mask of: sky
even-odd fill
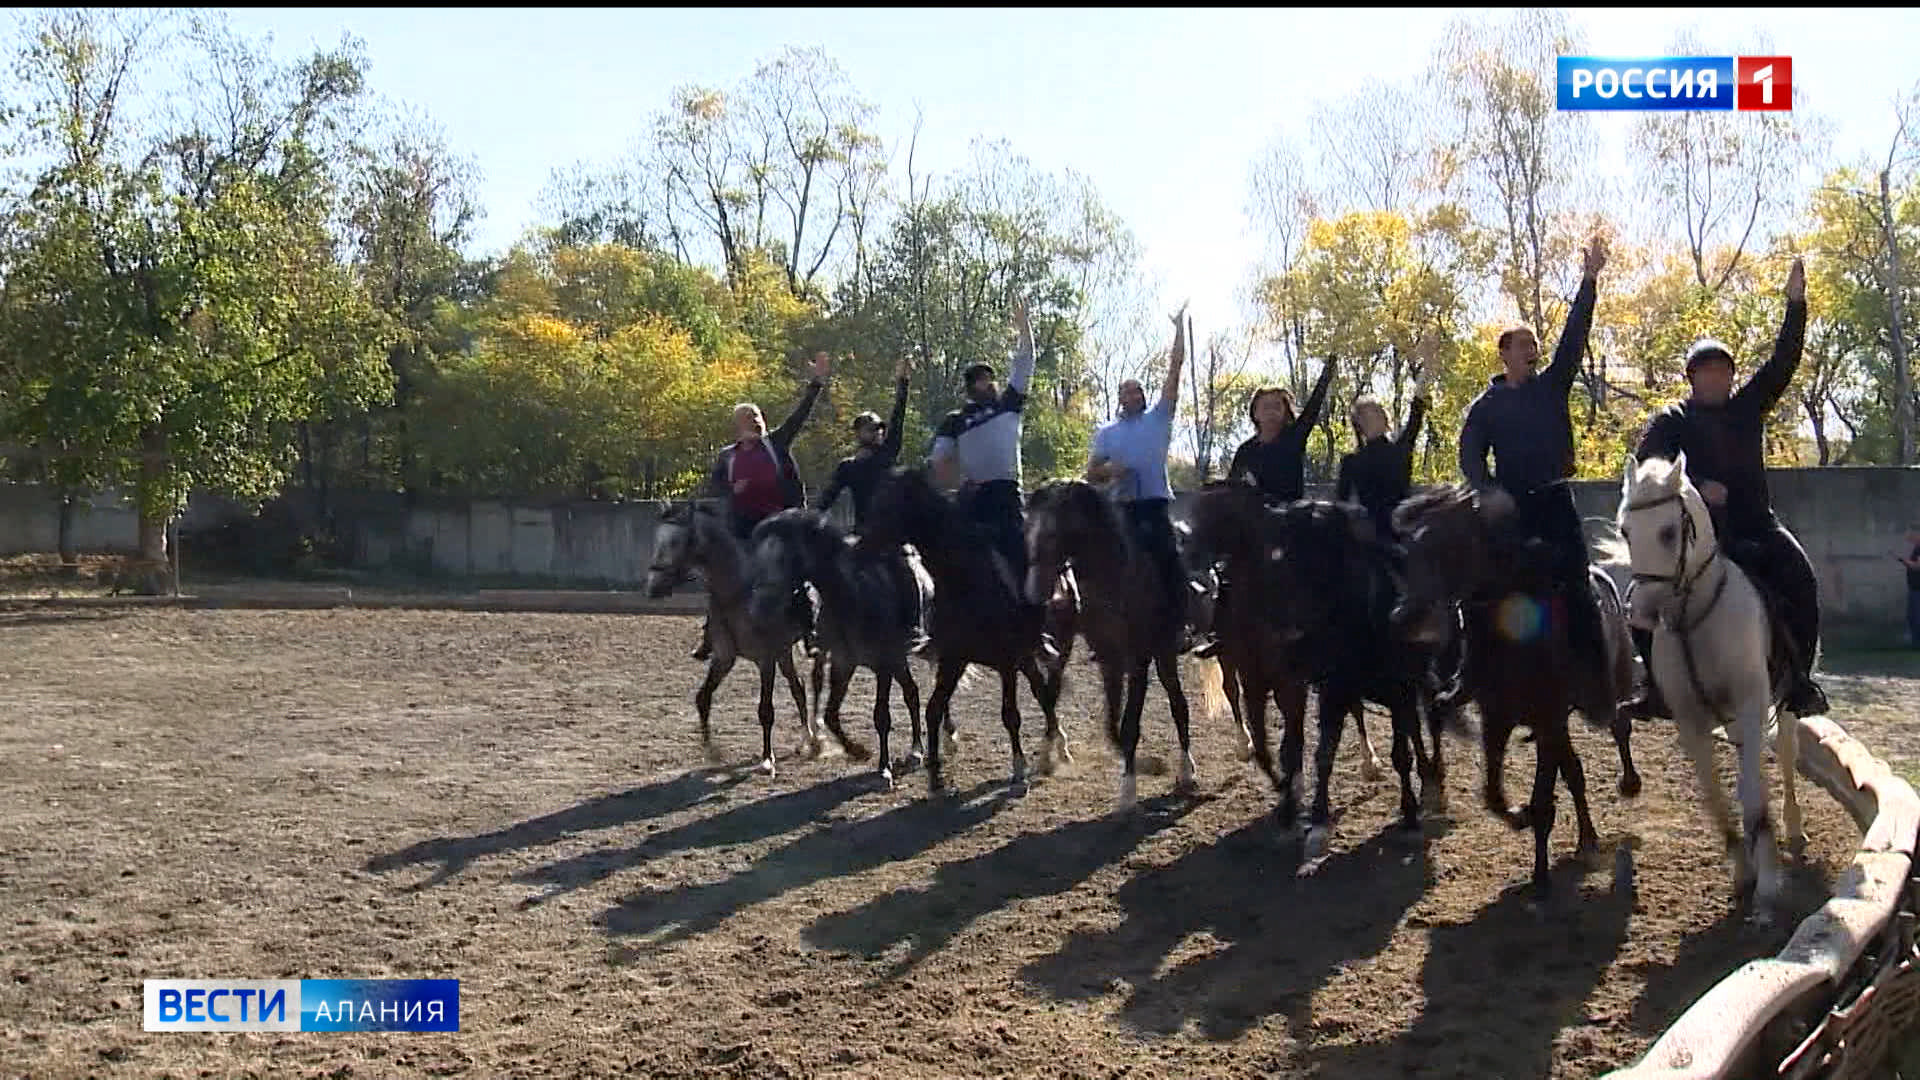
[[[273,36],[276,56],[336,42],[343,30],[365,40],[375,92],[424,111],[477,166],[483,218],[473,251],[502,251],[536,220],[535,201],[555,166],[613,160],[635,141],[678,84],[735,85],[785,45],[820,45],[845,68],[855,89],[879,108],[875,128],[903,154],[917,106],[925,112],[918,161],[942,173],[960,167],[975,136],[1001,137],[1047,172],[1073,168],[1087,175],[1142,244],[1144,268],[1170,306],[1189,298],[1196,324],[1225,325],[1242,317],[1239,294],[1263,246],[1244,214],[1251,161],[1279,133],[1306,139],[1306,117],[1316,101],[1337,99],[1372,77],[1394,82],[1420,72],[1449,20],[1494,9],[1237,10],[1233,9],[692,9],[246,9],[228,11],[236,30]],[[1893,130],[1892,101],[1920,78],[1920,10],[1809,8],[1786,9],[1567,9],[1595,56],[1665,56],[1677,31],[1692,28],[1712,55],[1749,53],[1758,33],[1795,62],[1796,108],[1814,108],[1835,122],[1833,158],[1847,161],[1884,147]],[[1601,113],[1594,118],[1607,148],[1598,167],[1621,174],[1632,113]]]

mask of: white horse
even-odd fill
[[[1635,582],[1628,621],[1654,633],[1649,672],[1673,710],[1680,742],[1693,763],[1713,824],[1719,828],[1735,864],[1735,893],[1755,889],[1754,918],[1760,924],[1769,923],[1782,880],[1768,811],[1769,790],[1764,771],[1764,740],[1771,709],[1784,688],[1770,676],[1769,663],[1777,643],[1764,599],[1746,574],[1720,551],[1705,500],[1687,478],[1684,452],[1674,460],[1627,461],[1617,522],[1628,549]],[[1778,722],[1775,754],[1783,778],[1785,823],[1790,848],[1799,851],[1805,842],[1795,789],[1797,722]],[[1730,822],[1725,795],[1714,774],[1713,730],[1724,725],[1738,751],[1738,792],[1743,811],[1744,849]]]

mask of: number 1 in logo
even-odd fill
[[[1736,71],[1737,93],[1736,107],[1741,111],[1791,111],[1793,97],[1792,62],[1790,57],[1738,57]]]

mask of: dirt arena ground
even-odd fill
[[[0,898],[8,925],[0,941],[0,1072],[24,1077],[103,1076],[1192,1077],[1586,1077],[1631,1061],[1684,1006],[1741,960],[1777,949],[1789,931],[1750,932],[1729,915],[1728,873],[1695,808],[1689,773],[1661,727],[1643,729],[1637,746],[1648,789],[1636,805],[1614,797],[1615,757],[1599,732],[1579,731],[1605,850],[1590,872],[1563,865],[1568,905],[1543,922],[1523,908],[1531,844],[1478,809],[1479,762],[1470,743],[1450,741],[1452,818],[1430,818],[1422,846],[1391,836],[1392,787],[1362,782],[1352,748],[1341,753],[1335,855],[1317,878],[1295,879],[1298,845],[1271,828],[1272,791],[1233,755],[1225,721],[1197,728],[1203,796],[1170,800],[1170,777],[1143,778],[1141,809],[1121,820],[1108,813],[1115,785],[1084,668],[1064,708],[1079,764],[1012,797],[993,690],[963,691],[951,803],[928,804],[920,773],[889,794],[844,758],[784,762],[776,780],[754,776],[753,679],[741,671],[721,690],[715,725],[732,766],[705,767],[692,730],[692,618],[383,611],[39,610],[22,604],[0,613]],[[140,1029],[144,977],[459,977],[463,1031],[450,1035],[148,1035]],[[1882,753],[1914,763],[1916,683],[1860,663],[1830,677],[1837,718]],[[1810,858],[1794,878],[1794,918],[1813,908],[1858,835],[1831,799],[1808,783]],[[1156,690],[1143,746],[1165,754],[1173,740]],[[870,742],[868,677],[849,700],[849,730]],[[790,757],[800,731],[783,694],[777,746]],[[1532,751],[1519,747],[1509,769],[1513,796],[1525,792]],[[1638,870],[1629,890],[1612,873],[1622,845]],[[1569,854],[1574,833],[1564,796],[1555,850]]]

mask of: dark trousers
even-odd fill
[[[1728,551],[1741,568],[1770,591],[1794,644],[1797,674],[1804,676],[1810,674],[1819,642],[1820,618],[1817,577],[1808,556],[1795,537],[1775,518],[1763,527],[1736,533]]]
[[[1165,499],[1133,500],[1123,504],[1126,518],[1133,529],[1135,538],[1148,555],[1160,577],[1170,609],[1184,621],[1187,607],[1186,572],[1179,553],[1177,540],[1170,516],[1170,501]]]
[[[1907,606],[1907,618],[1911,645],[1916,648],[1920,648],[1920,590],[1910,589],[1908,593]]]
[[[983,537],[1007,562],[1015,580],[1016,599],[1024,600],[1024,584],[1028,563],[1024,529],[1024,514],[1018,485],[1011,481],[991,481],[970,489],[963,489],[959,502],[962,513],[982,533]]]
[[[1598,686],[1609,686],[1604,632],[1600,610],[1589,579],[1589,555],[1581,520],[1569,486],[1558,482],[1515,497],[1521,526],[1526,535],[1548,543],[1554,552],[1553,571],[1559,589],[1569,642],[1575,656],[1592,663],[1593,673],[1602,680]]]

